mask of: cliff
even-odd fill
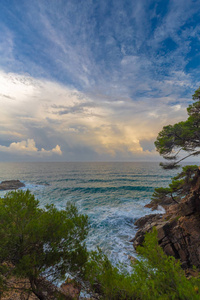
[[[154,226],[157,228],[159,244],[167,255],[171,255],[180,260],[183,268],[190,268],[195,265],[200,270],[200,170],[198,170],[190,185],[189,192],[184,196],[180,198],[179,203],[174,203],[173,201],[167,205],[163,203],[166,213],[163,215],[154,214],[146,216],[136,221],[135,225],[139,228],[136,235],[132,241],[135,248],[143,242],[145,233],[151,231]],[[155,203],[149,204],[155,209]]]

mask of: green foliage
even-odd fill
[[[151,200],[156,204],[157,204],[161,203],[166,202],[166,201],[169,197],[171,194],[171,189],[169,187],[165,188],[161,187],[159,188],[155,188],[154,193],[152,195]]]
[[[196,165],[190,165],[183,167],[181,172],[179,173],[174,177],[173,177],[171,182],[167,188],[155,188],[155,190],[151,198],[152,201],[156,204],[166,204],[174,202],[178,203],[181,199],[181,198],[185,196],[190,192],[191,186],[191,185],[195,183],[196,178],[195,176],[198,170],[198,166]]]
[[[188,280],[185,276],[184,272],[181,268],[179,262],[176,262],[175,258],[167,255],[163,252],[162,248],[158,245],[156,228],[152,233],[147,233],[144,242],[143,247],[139,246],[137,249],[138,253],[145,259],[138,261],[134,267],[134,271],[133,275],[134,283],[137,292],[136,299],[199,299],[199,296],[196,292],[195,286],[196,287],[200,288],[200,280],[198,279]]]
[[[192,97],[193,97],[193,100],[200,100],[200,86],[195,92]]]
[[[0,237],[1,241],[0,248],[0,258],[1,264],[7,262],[12,263],[12,274],[21,277],[27,277],[31,284],[32,288],[36,286],[34,293],[36,294],[41,292],[37,290],[37,279],[41,276],[45,276],[47,279],[56,280],[64,279],[66,272],[75,272],[79,274],[82,272],[82,268],[87,259],[87,253],[84,241],[88,231],[88,220],[87,216],[78,214],[76,207],[69,203],[64,210],[59,210],[53,205],[48,205],[43,209],[39,207],[39,203],[29,191],[15,191],[7,194],[4,198],[0,199],[0,218],[1,222],[0,231]]]
[[[8,266],[5,264],[1,264],[0,267],[0,300],[2,295],[3,295],[3,292],[7,290],[6,278],[5,277],[6,275],[9,270]]]
[[[174,258],[166,255],[158,244],[156,231],[154,228],[153,232],[146,234],[143,246],[136,249],[141,257],[132,267],[132,273],[128,274],[124,272],[120,273],[118,269],[112,266],[107,257],[100,252],[93,253],[87,265],[87,277],[94,291],[100,293],[102,299],[128,299],[143,299],[148,300],[167,299],[165,300],[174,299],[194,300],[200,298],[198,291],[200,290],[200,281],[197,277],[190,280],[186,279],[184,272],[181,268],[179,262],[176,262]]]
[[[173,125],[164,126],[162,130],[158,135],[156,142],[155,140],[155,145],[158,152],[166,159],[172,161],[172,162],[165,164],[162,163],[163,168],[170,169],[176,167],[179,162],[187,157],[192,156],[199,155],[200,153],[198,149],[200,146],[200,87],[193,96],[193,100],[199,100],[194,103],[187,108],[188,114],[189,115],[188,120],[177,123]],[[181,151],[185,151],[191,153],[184,158],[178,161],[177,162],[178,155]],[[194,150],[197,149],[197,151]]]
[[[160,299],[199,299],[200,281],[198,278],[186,279],[184,272],[174,258],[166,256],[158,244],[156,231],[146,234],[145,240],[143,246],[137,248],[140,258],[132,267],[131,274],[114,267],[106,256],[101,251],[88,253],[85,247],[84,240],[88,230],[88,221],[86,216],[78,214],[77,209],[72,204],[68,204],[65,210],[57,210],[54,205],[48,205],[43,209],[39,207],[39,203],[29,191],[9,192],[5,197],[0,199],[0,237],[1,241],[0,248],[0,296],[6,285],[7,274],[19,277],[25,277],[29,279],[32,290],[39,299],[46,299],[42,289],[41,280],[41,276],[51,280],[64,279],[66,272],[70,272],[85,281],[90,283],[91,289],[99,294],[101,298],[105,300]],[[194,177],[191,172],[195,167],[187,167],[178,176],[178,180],[189,180]]]
[[[124,272],[120,273],[117,267],[114,267],[109,260],[106,255],[104,255],[99,249],[98,252],[92,252],[89,260],[86,265],[86,274],[84,280],[90,281],[91,288],[94,292],[99,294],[101,297],[101,299],[109,300],[120,299],[133,299],[134,291],[134,286],[131,278],[128,274]]]

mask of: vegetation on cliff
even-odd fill
[[[0,275],[0,287],[2,292],[6,289],[8,277],[14,275],[19,278],[28,278],[31,290],[39,299],[51,299],[45,293],[44,279],[55,280],[64,280],[67,271],[75,275],[76,279],[85,284],[92,291],[99,294],[99,299],[152,299],[152,294],[154,299],[199,299],[200,281],[198,278],[186,279],[184,272],[174,258],[166,255],[158,244],[156,231],[147,234],[143,246],[137,248],[140,258],[132,266],[132,270],[131,274],[114,267],[109,260],[101,251],[89,253],[85,247],[84,240],[88,231],[88,220],[86,216],[78,214],[77,209],[72,205],[67,205],[66,210],[57,210],[54,205],[49,205],[42,209],[39,207],[39,203],[29,191],[9,192],[4,198],[0,199],[0,218],[1,222],[0,231],[1,244],[0,245],[0,258],[1,262]],[[61,299],[61,295],[55,294],[52,299]],[[63,299],[70,299],[68,296]]]
[[[181,172],[171,179],[171,183],[166,187],[162,187],[156,188],[152,196],[151,203],[146,206],[156,209],[158,205],[162,205],[166,210],[165,214],[159,217],[151,216],[143,223],[143,228],[139,228],[133,242],[137,246],[143,239],[146,231],[150,231],[154,225],[158,230],[158,239],[160,245],[168,255],[172,255],[180,260],[183,268],[190,268],[194,265],[200,269],[200,224],[199,220],[200,212],[199,204],[200,198],[200,168],[196,165],[189,165],[183,167]],[[189,116],[187,120],[171,125],[165,126],[159,134],[155,143],[157,150],[162,156],[170,162],[160,165],[165,169],[171,169],[178,167],[178,163],[190,156],[195,156],[200,154],[200,88],[195,91],[193,97],[194,103],[190,105],[187,110]],[[190,154],[178,160],[178,155],[183,154],[183,150]]]
[[[182,167],[182,171],[172,178],[171,183],[165,188],[161,187],[159,188],[155,188],[153,195],[152,193],[151,201],[152,207],[157,208],[157,205],[161,205],[165,207],[171,204],[180,203],[181,199],[186,196],[191,192],[191,188],[194,187],[198,179],[197,173],[199,172],[198,166],[196,165],[188,165],[184,167]]]
[[[166,300],[173,299],[182,299],[187,300],[194,299],[199,299],[200,283],[200,279],[196,278],[187,279],[184,272],[181,267],[179,262],[176,261],[174,257],[168,256],[164,253],[162,249],[158,244],[157,235],[157,231],[154,229],[152,233],[147,233],[142,248],[140,245],[137,250],[140,257],[132,266],[132,273],[120,272],[118,268],[112,266],[107,257],[100,252],[98,253],[93,253],[87,265],[87,276],[86,276],[95,292],[100,293],[101,299],[108,300],[122,299],[124,300],[143,299],[147,300],[158,299]]]
[[[169,160],[169,163],[161,163],[162,167],[167,169],[171,169],[177,167],[178,167],[178,163],[188,157],[193,156],[199,155],[200,153],[199,146],[200,148],[200,87],[195,92],[193,96],[193,100],[198,100],[190,105],[187,110],[189,116],[186,121],[182,121],[173,125],[164,126],[162,130],[158,135],[156,142],[155,140],[155,145],[158,152],[167,160]],[[189,152],[184,158],[178,159],[178,155],[184,151]]]
[[[183,268],[191,268],[195,265],[199,270],[200,266],[200,221],[199,223],[200,209],[199,205],[200,197],[200,168],[196,165],[189,165],[183,167],[181,172],[171,179],[171,183],[166,187],[162,187],[156,188],[152,196],[152,202],[146,206],[156,209],[158,205],[162,205],[166,209],[166,213],[160,216],[150,215],[141,222],[143,226],[139,228],[133,242],[136,247],[142,243],[146,232],[152,230],[153,226],[157,227],[159,245],[163,248],[164,252],[169,255],[173,255],[176,259],[180,259],[181,264]],[[198,100],[187,108],[189,116],[187,120],[173,125],[165,126],[159,134],[155,143],[157,150],[165,159],[169,160],[169,163],[161,164],[165,169],[171,169],[178,167],[178,163],[190,156],[195,156],[200,154],[200,87],[193,96],[193,100]],[[190,153],[187,156],[178,160],[178,155],[182,154],[184,150]]]

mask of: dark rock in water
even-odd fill
[[[149,214],[151,215],[146,215],[143,217],[142,217],[135,222],[134,225],[138,227],[138,228],[142,228],[145,224],[154,222],[159,219],[160,219],[162,215],[160,214]]]
[[[15,190],[21,187],[25,187],[25,184],[21,182],[18,180],[9,180],[5,181],[2,181],[0,184],[0,190]]]
[[[135,225],[139,227],[138,231],[132,241],[135,248],[143,243],[145,233],[151,231],[153,227],[156,227],[158,234],[158,241],[165,253],[179,259],[183,268],[191,268],[195,265],[200,270],[200,171],[196,176],[196,182],[195,186],[191,186],[190,193],[185,196],[179,203],[170,205],[166,209],[166,213],[162,215],[157,215],[153,214],[148,216],[145,216],[136,221]]]

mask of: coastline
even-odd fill
[[[151,214],[138,219],[135,223],[138,229],[138,230],[135,236],[131,241],[135,249],[143,243],[145,233],[152,231],[154,226],[157,230],[159,244],[167,255],[173,256],[180,261],[183,269],[193,269],[195,266],[199,271],[200,267],[200,226],[199,222],[200,210],[199,204],[200,198],[200,170],[198,170],[193,181],[190,188],[189,194],[184,197],[179,203],[170,202],[167,206],[165,202],[159,204],[167,211],[163,214]],[[155,203],[152,202],[148,206],[155,210]]]

